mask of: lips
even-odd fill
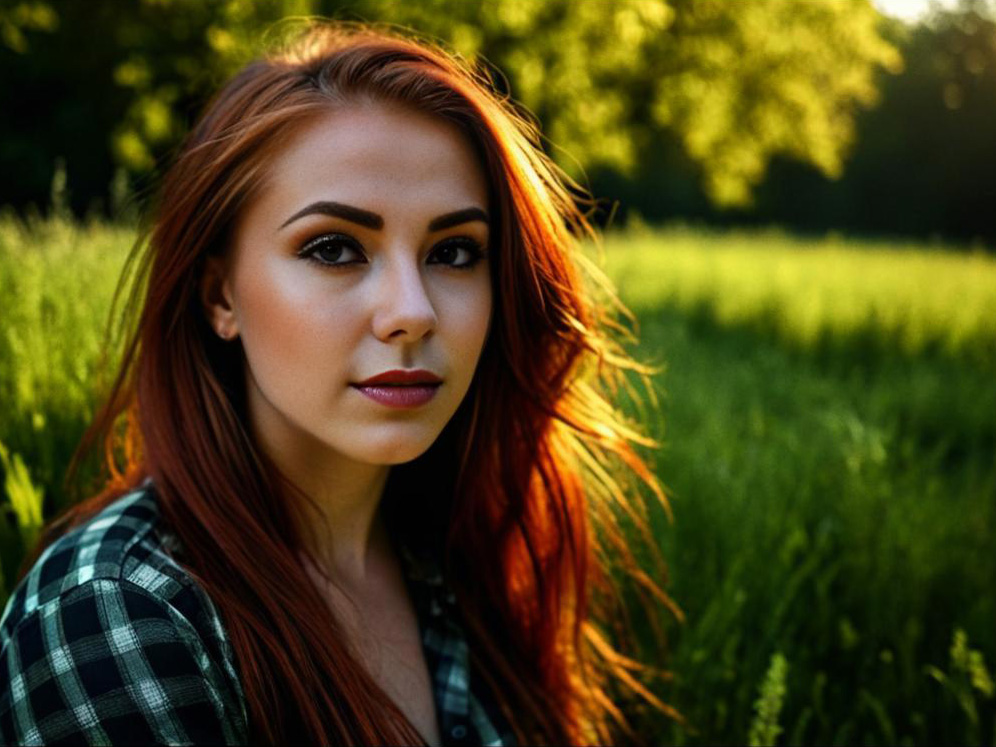
[[[383,405],[393,408],[413,408],[427,403],[433,398],[442,382],[441,378],[428,371],[422,370],[391,370],[351,385],[367,397]]]
[[[438,376],[429,371],[421,369],[398,369],[384,372],[352,385],[359,387],[384,386],[437,386],[442,383],[442,379]]]

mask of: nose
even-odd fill
[[[436,329],[437,317],[417,262],[406,259],[388,263],[382,272],[377,293],[378,301],[373,319],[373,331],[376,337],[385,342],[414,342],[425,338]]]

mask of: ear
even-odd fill
[[[201,278],[199,290],[201,303],[207,320],[218,336],[224,340],[233,340],[239,333],[231,289],[231,285],[225,260],[218,256],[212,255],[207,257]]]

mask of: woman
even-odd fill
[[[165,178],[135,289],[145,285],[112,392],[80,449],[104,441],[110,478],[107,488],[51,526],[0,624],[0,735],[8,741],[512,744],[605,742],[627,722],[612,697],[619,682],[641,691],[629,662],[609,647],[595,622],[607,623],[614,590],[607,575],[609,556],[637,571],[628,542],[647,527],[619,484],[620,465],[662,495],[630,443],[648,443],[619,416],[601,392],[638,367],[619,352],[605,332],[611,319],[582,274],[587,267],[574,239],[590,230],[558,173],[538,147],[538,135],[482,75],[434,46],[368,28],[314,26],[281,51],[249,65],[222,90],[195,126]],[[640,585],[664,598],[645,573]],[[631,518],[625,542],[618,517]]]

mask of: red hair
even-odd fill
[[[647,374],[613,342],[619,305],[604,278],[581,252],[577,238],[593,235],[568,182],[541,151],[538,131],[492,84],[486,75],[433,45],[366,27],[315,25],[282,50],[248,65],[223,88],[194,127],[164,180],[149,238],[136,244],[137,269],[121,363],[107,398],[76,453],[73,468],[99,443],[105,444],[106,488],[49,526],[43,545],[151,475],[165,519],[187,549],[185,563],[219,608],[234,647],[253,733],[269,743],[416,743],[421,737],[347,649],[341,629],[302,566],[287,500],[301,499],[253,442],[246,427],[241,352],[218,341],[207,323],[196,292],[206,256],[226,251],[229,231],[242,207],[260,190],[275,152],[305,121],[360,99],[397,103],[454,122],[477,147],[491,185],[491,214],[499,217],[492,238],[493,325],[468,395],[435,443],[415,461],[392,468],[384,498],[394,515],[417,508],[403,523],[445,549],[445,572],[461,603],[475,668],[492,685],[521,742],[556,744],[606,742],[627,722],[612,697],[621,683],[666,709],[632,674],[638,666],[608,645],[611,604],[619,598],[609,570],[620,562],[659,610],[672,604],[629,549],[635,533],[653,547],[638,490],[667,506],[662,492],[633,445],[653,445],[610,404],[627,371]]]

